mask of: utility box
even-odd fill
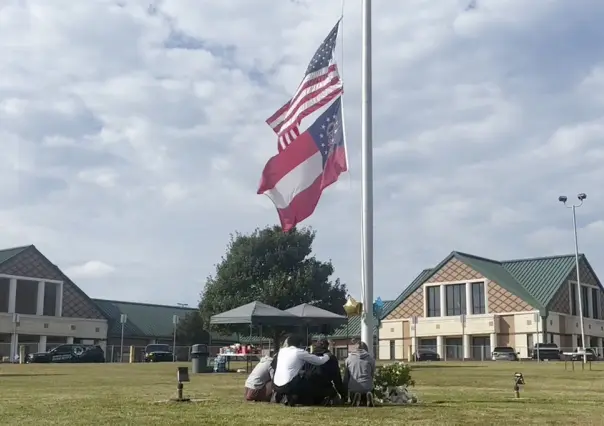
[[[191,349],[192,365],[192,373],[195,374],[204,373],[209,371],[208,366],[208,361],[209,353],[208,348],[206,344],[194,344]]]

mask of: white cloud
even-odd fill
[[[80,265],[71,266],[66,268],[65,272],[70,278],[75,279],[81,279],[102,278],[115,272],[115,268],[101,261],[96,260],[92,260],[84,263]]]
[[[0,198],[0,239],[7,245],[35,244],[56,264],[81,266],[72,277],[92,296],[194,304],[201,289],[199,282],[214,270],[232,230],[248,231],[278,221],[269,199],[255,194],[263,164],[275,152],[276,140],[264,120],[287,99],[298,83],[310,57],[340,14],[340,2],[258,0],[254,2],[177,0],[116,2],[105,0],[84,1],[5,1],[0,11]],[[591,0],[586,8],[567,1],[479,0],[477,9],[464,13],[466,2],[456,0],[395,2],[378,0],[374,3],[375,295],[394,298],[419,270],[433,265],[453,249],[502,258],[573,252],[570,212],[557,203],[557,196],[586,192],[590,196],[578,214],[581,247],[598,271],[604,274],[604,253],[600,247],[604,148],[599,143],[604,135],[603,69],[604,4]],[[352,173],[326,192],[314,216],[306,223],[317,228],[316,255],[334,260],[337,273],[358,295],[360,242],[360,3],[346,1],[343,52],[337,47],[346,87],[347,131]],[[111,272],[111,285],[89,274],[93,271]]]

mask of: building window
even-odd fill
[[[576,316],[577,314],[577,289],[575,284],[574,283],[570,283],[571,297],[571,302],[570,300],[571,306],[571,315]]]
[[[591,288],[592,294],[592,317],[595,319],[600,319],[600,308],[598,296],[599,294],[599,289],[595,288]]]
[[[465,284],[456,284],[454,285],[446,285],[446,304],[447,316],[452,316],[464,314],[466,313],[466,301]]]
[[[427,317],[441,317],[440,306],[440,286],[430,286],[426,288],[427,292]]]
[[[588,318],[589,318],[589,297],[588,299],[589,288],[585,286],[581,286],[581,295],[582,309],[583,317]]]
[[[477,283],[471,283],[472,310],[472,314],[483,314],[486,312],[485,301],[485,297],[484,282],[479,282]]]

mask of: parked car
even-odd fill
[[[47,352],[30,353],[26,357],[26,363],[105,363],[105,355],[103,350],[100,346],[96,345],[70,344],[65,344],[56,347]]]
[[[536,343],[532,352],[532,359],[537,360],[559,360],[561,357],[561,352],[559,348],[556,344],[552,343]]]
[[[518,353],[511,347],[496,347],[492,353],[492,361],[518,361]]]
[[[170,346],[166,344],[151,344],[146,346],[145,351],[145,355],[144,362],[173,362],[174,358],[172,350]]]
[[[593,348],[587,348],[585,349],[585,353],[587,356],[587,360],[590,361],[595,361],[598,359],[597,350]],[[584,354],[583,350],[578,350],[580,349],[576,348],[571,358],[574,361],[578,361],[583,360],[583,356]]]
[[[421,349],[414,353],[414,360],[417,361],[440,361],[440,355],[436,352],[432,350],[425,349]]]

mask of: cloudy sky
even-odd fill
[[[340,0],[113,0],[0,0],[0,241],[2,246],[34,244],[73,278],[90,296],[161,303],[196,303],[205,280],[224,251],[230,233],[277,223],[277,216],[269,199],[255,194],[263,164],[276,152],[276,139],[264,120],[286,101],[296,87],[313,53],[340,15]],[[497,259],[572,253],[572,215],[556,200],[560,194],[588,193],[589,199],[578,211],[580,246],[600,274],[604,274],[604,166],[604,2],[597,0],[478,0],[476,10],[464,11],[470,0],[374,0],[374,81],[375,295],[393,299],[422,268],[433,266],[454,249]],[[317,229],[316,254],[333,260],[338,274],[358,296],[360,285],[360,139],[361,1],[346,0],[343,34],[337,50],[346,90],[345,103],[351,172],[326,191],[315,215],[305,223]]]

